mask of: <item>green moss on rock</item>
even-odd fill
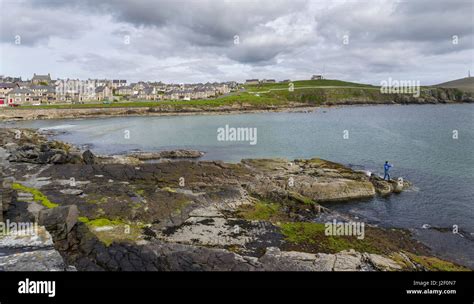
[[[287,222],[279,225],[282,233],[289,244],[289,247],[298,250],[313,252],[336,253],[341,251],[353,249],[360,252],[377,253],[383,253],[384,249],[377,246],[378,240],[367,236],[363,239],[359,239],[354,236],[331,236],[325,234],[325,225],[321,223],[305,222]]]
[[[78,217],[78,221],[82,222],[83,223],[88,223],[90,220],[86,217]]]
[[[301,222],[292,222],[290,223],[282,223],[280,226],[282,234],[285,236],[287,241],[298,244],[306,243],[313,244],[316,242],[319,237],[324,236],[324,224],[317,223]]]
[[[264,201],[259,201],[252,205],[243,207],[239,213],[240,217],[241,215],[244,219],[251,220],[262,220],[269,221],[271,220],[280,213],[281,205],[277,203],[272,203]]]
[[[118,220],[112,220],[105,218],[97,218],[99,219],[90,220],[86,223],[90,226],[92,227],[96,227],[113,226],[118,225],[126,225],[126,223],[122,221]]]
[[[173,193],[174,193],[178,192],[176,190],[169,187],[163,187],[162,190],[165,191]]]
[[[97,218],[92,220],[86,217],[79,217],[78,220],[86,224],[89,229],[104,245],[109,246],[114,242],[134,242],[138,240],[142,237],[142,230],[146,225],[142,223],[129,223],[119,219]]]
[[[12,185],[12,189],[19,191],[31,193],[33,196],[33,200],[40,203],[47,208],[51,209],[52,208],[58,207],[59,205],[50,201],[47,197],[47,196],[37,189],[33,188],[27,187],[19,183],[13,183]]]

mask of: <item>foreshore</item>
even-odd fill
[[[2,204],[2,217],[12,222],[38,222],[45,242],[35,245],[46,250],[21,252],[20,240],[13,242],[8,238],[0,238],[0,249],[15,253],[0,256],[0,270],[66,270],[70,269],[119,271],[128,270],[246,270],[326,271],[359,270],[380,271],[467,270],[466,268],[434,257],[428,248],[413,239],[408,231],[399,229],[385,229],[366,224],[361,235],[327,235],[325,225],[332,222],[357,224],[357,220],[324,207],[320,203],[342,202],[368,198],[378,195],[403,195],[403,191],[411,186],[409,182],[384,181],[375,176],[370,176],[339,164],[317,158],[288,161],[283,159],[248,159],[236,164],[195,160],[202,154],[197,151],[160,153],[155,155],[131,155],[103,158],[88,151],[80,151],[67,143],[51,141],[34,129],[0,129],[1,138],[0,153]],[[159,163],[146,163],[151,157],[165,158]],[[50,263],[39,265],[35,261],[48,257]],[[22,245],[32,246],[26,236]],[[179,159],[175,157],[192,157],[194,161]]]
[[[246,107],[228,107],[208,108],[204,109],[200,108],[187,108],[179,110],[173,109],[157,109],[154,107],[122,107],[100,108],[85,108],[81,109],[77,108],[65,109],[27,109],[17,108],[0,111],[0,120],[11,121],[49,119],[71,119],[94,118],[113,117],[136,116],[164,116],[197,115],[239,114],[250,113],[305,111],[311,111],[319,107],[316,106],[310,107],[307,105],[300,105],[289,107],[266,107],[262,108]]]

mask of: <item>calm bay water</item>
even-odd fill
[[[237,162],[244,158],[270,158],[281,157],[289,159],[319,157],[381,174],[386,160],[393,164],[392,178],[400,176],[413,182],[415,189],[398,195],[356,202],[331,204],[331,208],[350,213],[375,224],[411,229],[417,237],[435,250],[438,254],[474,268],[474,104],[452,105],[370,106],[321,109],[311,113],[271,113],[201,116],[145,117],[126,117],[74,120],[29,121],[10,124],[19,127],[42,128],[56,128],[67,133],[59,135],[58,139],[79,145],[89,144],[93,152],[101,154],[123,153],[135,149],[146,151],[180,148],[198,149],[206,152],[204,159],[220,160]],[[217,142],[217,129],[226,125],[233,127],[244,127],[257,128],[257,145],[251,145],[247,142]],[[425,224],[435,227],[451,229],[456,224],[465,236],[421,228]],[[349,136],[347,140],[343,136],[346,129]],[[458,135],[458,139],[453,139],[454,129]],[[128,130],[130,136],[129,140],[124,136]]]

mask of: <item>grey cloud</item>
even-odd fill
[[[122,74],[122,73],[130,70],[134,70],[140,67],[140,64],[126,59],[113,57],[105,55],[101,55],[93,53],[87,53],[79,56],[72,54],[67,54],[62,57],[58,62],[67,63],[75,63],[85,70],[88,71],[101,74],[106,71],[110,74],[116,74],[114,73]]]
[[[472,14],[474,2],[470,1],[463,1],[417,0],[419,1],[383,2],[378,8],[371,2],[352,2],[326,10],[316,17],[320,33],[333,43],[340,43],[343,34],[348,34],[352,46],[384,44],[395,42],[407,42],[424,48],[424,52],[444,53],[473,47],[473,39]],[[463,39],[463,43],[458,45],[456,49],[446,47],[451,41],[454,34]]]
[[[467,53],[473,49],[473,1],[430,1],[424,0],[402,1],[313,1],[299,0],[295,1],[205,0],[115,0],[74,0],[70,1],[42,0],[25,0],[16,5],[17,9],[6,8],[2,1],[0,42],[10,42],[15,32],[22,32],[23,43],[40,48],[51,48],[51,56],[58,56],[57,62],[73,63],[81,69],[82,75],[115,75],[143,79],[169,79],[175,81],[241,78],[246,77],[285,78],[304,77],[325,71],[328,77],[335,77],[347,80],[373,80],[390,75],[418,75],[441,82],[443,75],[437,72],[431,75],[422,74],[423,65],[429,65],[429,71],[435,71],[438,61],[442,60],[453,75],[456,69],[474,69],[472,57]],[[69,49],[65,41],[50,47],[46,42],[53,37],[72,39],[76,49]],[[347,33],[351,39],[349,45],[342,45],[342,38]],[[459,44],[454,45],[451,40],[453,35],[459,35]],[[124,45],[123,37],[130,34],[130,45]],[[233,44],[234,34],[240,37],[240,45]],[[22,21],[3,24],[12,18]],[[90,29],[97,35],[83,35]],[[73,78],[75,71],[64,71],[71,74]],[[27,47],[23,54],[28,55]]]
[[[72,39],[76,38],[90,28],[89,24],[84,23],[84,20],[67,11],[61,11],[40,7],[35,7],[27,3],[2,2],[0,7],[2,11],[0,22],[0,42],[15,44],[15,39],[17,36],[21,38],[21,43],[18,45],[33,46],[43,42],[47,42],[52,37],[58,37]],[[58,15],[67,15],[67,19]]]
[[[204,0],[195,1],[171,0],[162,0],[158,1],[144,0],[140,1],[132,0],[115,1],[111,0],[102,1],[98,5],[95,1],[87,0],[78,0],[61,3],[54,3],[55,7],[59,6],[72,7],[77,10],[94,11],[110,14],[118,21],[128,23],[138,28],[146,27],[167,33],[178,47],[224,48],[229,48],[229,58],[244,62],[262,62],[271,60],[291,44],[291,40],[286,46],[281,42],[277,44],[270,42],[266,45],[261,43],[259,49],[251,45],[241,48],[241,52],[231,49],[233,41],[235,35],[244,36],[257,36],[262,25],[284,15],[303,11],[307,4],[307,0],[292,0],[234,1]]]

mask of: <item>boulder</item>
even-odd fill
[[[48,163],[59,164],[63,164],[68,162],[68,157],[66,153],[64,151],[60,150],[55,150],[53,156],[52,154],[48,160]]]
[[[86,165],[92,165],[96,163],[95,156],[90,150],[86,150],[82,155],[83,160]]]
[[[79,212],[76,205],[71,205],[69,206],[63,206],[50,209],[45,209],[40,211],[39,214],[38,221],[40,225],[44,225],[48,231],[52,234],[54,239],[57,240],[65,239],[67,235],[72,229],[77,222]]]
[[[347,251],[342,251],[336,254],[335,264],[333,270],[336,271],[352,271],[369,270],[365,267],[362,254],[353,250]]]
[[[82,164],[83,162],[82,153],[81,153],[77,151],[73,151],[68,154],[68,163],[75,164]]]
[[[9,161],[14,162],[23,162],[39,164],[63,164],[71,162],[78,163],[77,157],[70,156],[68,152],[62,149],[52,148],[51,147],[50,143],[42,143],[38,145],[30,144],[25,144],[20,147],[16,146],[13,144],[9,146],[10,155],[8,158]]]
[[[16,150],[12,151],[10,157],[9,155],[9,160],[15,162],[27,162],[34,163],[38,157],[40,152],[38,148],[34,145],[27,144],[20,147]]]
[[[50,150],[50,148],[48,144],[44,143],[42,144],[41,144],[39,149],[40,149],[41,152],[46,152]]]
[[[376,254],[364,253],[364,255],[368,262],[372,264],[377,270],[382,271],[386,271],[401,270],[402,268],[401,266],[394,261],[388,258]]]
[[[381,178],[374,174],[372,174],[370,178],[370,182],[374,185],[376,192],[380,195],[385,196],[390,194],[395,191],[394,190],[395,186],[397,185],[397,181],[388,181]]]
[[[34,217],[35,221],[37,221],[39,216],[40,211],[46,208],[40,204],[37,203],[33,201],[34,202],[29,202],[27,206],[27,211]]]

